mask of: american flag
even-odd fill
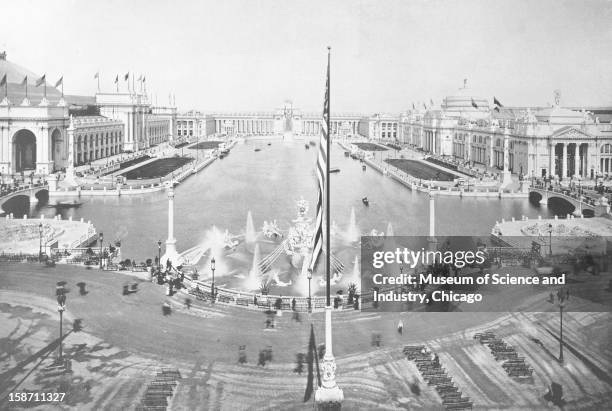
[[[326,83],[323,113],[323,117],[319,147],[317,161],[316,173],[319,187],[316,211],[316,215],[313,252],[309,268],[310,273],[314,271],[318,258],[322,251],[323,243],[323,198],[326,181],[328,154],[327,150],[328,142],[328,125],[330,106],[330,75],[329,58],[326,77]]]

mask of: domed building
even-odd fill
[[[400,116],[400,141],[456,163],[474,166],[484,169],[501,171],[507,177],[512,173],[526,177],[593,178],[598,175],[612,172],[612,128],[609,122],[600,122],[598,117],[585,110],[579,111],[560,107],[560,92],[555,92],[555,103],[552,107],[540,108],[507,108],[495,103],[492,108],[486,99],[475,95],[464,83],[464,87],[444,99],[439,109],[431,107],[422,110],[415,107]]]

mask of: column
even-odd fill
[[[565,143],[561,143],[563,144],[562,149],[563,147],[562,156],[562,162],[561,179],[565,179],[566,178],[568,173],[567,170],[567,144]]]
[[[179,261],[180,257],[176,249],[176,240],[174,237],[174,191],[172,187],[168,191],[168,237],[166,241],[166,248],[165,253],[162,257],[162,265],[165,265],[166,261],[169,260],[172,262],[173,266],[179,265]]]
[[[577,143],[575,143],[574,163],[574,177],[577,177],[581,175],[580,168],[580,145]]]
[[[489,139],[488,137],[490,153],[489,158],[489,165],[490,167],[494,167],[494,138],[492,135]]]
[[[585,147],[583,151],[583,176],[586,178],[590,178],[589,159],[588,161],[589,155],[589,144],[585,142],[584,147]]]

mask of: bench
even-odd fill
[[[470,401],[461,401],[463,402],[444,404],[444,405],[447,410],[459,410],[472,409],[472,402]]]

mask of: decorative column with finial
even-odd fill
[[[168,260],[170,260],[173,266],[179,265],[180,256],[176,249],[176,240],[174,237],[174,198],[175,196],[173,187],[168,188],[168,237],[166,241],[166,249],[164,255],[161,257],[162,267],[165,265]]]
[[[435,211],[434,194],[430,189],[429,194],[429,235],[428,242],[430,251],[437,251],[437,240],[435,236]]]

